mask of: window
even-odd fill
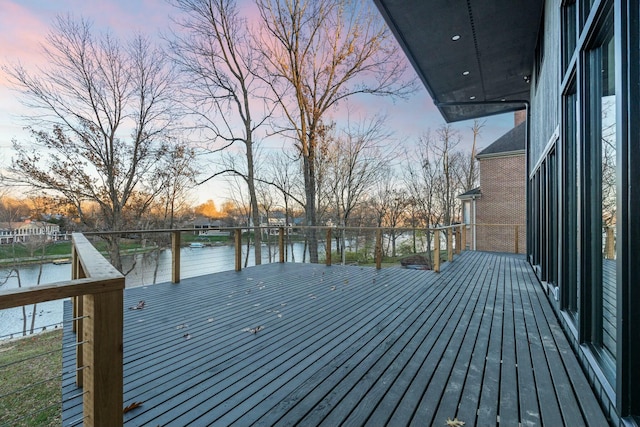
[[[616,181],[617,127],[615,81],[615,50],[613,17],[611,11],[606,18],[597,37],[593,40],[593,47],[586,52],[587,114],[586,130],[587,138],[585,142],[590,170],[585,180],[587,204],[587,223],[589,227],[586,242],[585,279],[589,280],[587,286],[591,312],[590,325],[588,325],[590,342],[601,352],[604,372],[613,375],[616,355],[616,286],[617,280],[616,261],[615,229],[617,225],[617,190]]]
[[[577,13],[575,0],[570,0],[563,5],[562,12],[562,41],[563,45],[562,54],[562,70],[566,71],[575,50],[577,37],[577,24],[576,26]]]
[[[565,226],[563,232],[563,239],[566,243],[563,254],[563,276],[561,285],[563,298],[562,308],[567,311],[576,327],[578,323],[578,309],[580,301],[580,244],[581,240],[580,219],[580,198],[581,180],[580,173],[581,169],[578,142],[578,119],[577,114],[578,110],[576,84],[574,79],[563,99],[563,126],[564,130],[563,139],[564,164],[563,177],[563,209],[565,221]]]

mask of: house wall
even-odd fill
[[[476,224],[495,224],[476,226],[476,249],[483,251],[508,252],[515,252],[515,227],[505,226],[505,224],[518,224],[518,253],[526,253],[526,229],[524,225],[526,221],[526,158],[524,153],[519,155],[492,157],[479,159],[481,196],[477,201]]]
[[[613,425],[633,425],[640,417],[640,313],[637,308],[640,303],[640,270],[636,266],[640,255],[640,221],[635,214],[640,206],[640,169],[632,167],[640,162],[640,88],[637,84],[640,79],[640,5],[637,0],[599,0],[591,2],[563,2],[556,0],[545,2],[543,61],[532,75],[530,119],[528,205],[529,258],[589,379]],[[611,185],[610,167],[614,168],[614,189]],[[614,246],[608,246],[610,230]]]
[[[530,156],[529,160],[531,172],[545,153],[545,149],[560,124],[560,110],[559,106],[560,92],[560,83],[558,78],[560,66],[560,1],[547,1],[545,4],[543,44],[544,46],[541,65],[538,69],[534,69],[531,80],[532,90],[531,104],[530,131]]]

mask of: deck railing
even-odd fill
[[[498,223],[492,224],[481,223],[475,224],[466,224],[466,235],[467,233],[466,247],[471,250],[498,252],[519,253],[524,253],[526,249],[526,228],[525,224],[502,224]]]
[[[199,248],[203,246],[216,244],[224,247],[233,260],[223,269],[240,271],[248,262],[257,233],[261,234],[265,253],[260,261],[281,263],[295,261],[294,252],[299,250],[297,261],[309,262],[308,244],[311,231],[317,240],[318,254],[314,261],[328,265],[335,263],[366,263],[380,269],[385,261],[397,265],[400,257],[394,251],[404,255],[423,254],[429,261],[428,269],[439,272],[443,261],[453,262],[455,255],[462,251],[477,247],[480,229],[497,230],[512,236],[510,244],[514,252],[520,251],[522,225],[458,224],[428,229],[363,227],[252,227],[218,229],[213,233],[193,229],[171,230],[141,230],[102,234],[118,234],[137,242],[130,251],[138,255],[148,249],[170,251],[170,281],[180,283],[182,273],[191,269],[180,256],[185,247]],[[125,286],[125,276],[109,263],[93,244],[85,235],[74,233],[72,251],[72,280],[37,287],[0,291],[0,309],[18,307],[46,301],[73,298],[73,327],[77,337],[77,385],[83,388],[84,425],[122,425],[123,417],[123,290]],[[99,233],[86,233],[93,237]]]
[[[82,234],[73,234],[72,280],[33,287],[15,289],[0,291],[0,309],[4,309],[69,298],[74,299],[74,327],[78,335],[76,383],[83,389],[84,426],[121,426],[123,421],[122,415],[123,391],[123,302],[124,276],[113,267],[91,244]]]
[[[184,277],[208,274],[219,271],[240,270],[246,266],[258,264],[255,259],[256,234],[261,234],[262,255],[259,263],[286,262],[316,262],[328,265],[337,263],[344,264],[374,265],[378,268],[399,262],[403,256],[424,255],[429,261],[428,268],[438,271],[442,261],[452,261],[455,254],[463,250],[485,250],[503,252],[523,252],[525,225],[515,224],[456,224],[428,229],[413,228],[301,226],[223,227],[212,230],[194,229],[151,230],[133,230],[115,233],[86,233],[91,236],[119,234],[128,241],[137,240],[138,250],[135,256],[142,257],[151,250],[168,252],[170,256],[156,256],[156,264],[162,257],[166,265],[156,265],[152,268],[165,274],[159,276],[147,274],[143,281],[134,283],[132,277],[127,276],[128,286],[146,285],[169,280],[176,284]],[[194,257],[195,253],[183,252],[188,249],[195,251],[208,246],[219,246],[206,257]],[[311,233],[317,243],[317,255],[312,258],[309,250]]]

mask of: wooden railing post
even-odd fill
[[[115,291],[84,295],[86,319],[83,333],[84,341],[82,354],[85,362],[83,409],[85,418],[84,425],[89,426],[123,426],[123,289]],[[124,277],[121,284],[124,288]]]
[[[517,225],[515,225],[514,234],[515,232],[514,240],[514,244],[515,254],[518,254],[519,252],[519,226]]]
[[[453,231],[451,227],[450,226],[447,230],[447,247],[448,261],[451,262],[453,261]]]
[[[462,224],[461,227],[461,241],[462,251],[466,251],[467,241],[467,226],[466,224]]]
[[[605,233],[605,258],[611,260],[615,259],[615,245],[614,230],[612,226],[607,226]]]
[[[381,269],[382,253],[382,231],[379,227],[376,231],[375,257],[376,269]]]
[[[181,235],[179,231],[172,231],[171,234],[172,261],[172,283],[176,284],[180,282],[180,253],[181,239]]]
[[[84,321],[84,297],[81,295],[72,298],[72,308],[73,314],[72,331],[76,333],[76,345],[75,349],[76,355],[76,385],[78,388],[83,387],[84,382],[83,379],[83,368],[84,364],[82,347],[81,343],[83,339]],[[87,277],[82,267],[75,245],[72,245],[72,280],[80,279]]]
[[[440,230],[436,229],[434,232],[434,242],[433,265],[433,271],[437,273],[439,273],[440,269]]]
[[[456,227],[455,232],[455,252],[456,254],[460,254],[461,250],[461,241],[460,243],[461,234],[460,227]]]
[[[284,235],[285,237],[285,231],[284,227],[280,227],[279,230],[279,254],[280,252],[279,260],[280,264],[285,262],[285,240]]]
[[[331,251],[332,239],[332,233],[331,228],[327,228],[326,235],[326,266],[330,266],[332,265],[332,261],[331,257],[332,253]]]
[[[235,244],[235,271],[241,271],[242,267],[242,229],[235,229],[234,232],[235,240],[234,238]]]

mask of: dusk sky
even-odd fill
[[[55,17],[60,14],[86,18],[93,22],[96,30],[109,30],[119,38],[124,39],[136,32],[147,34],[162,43],[158,35],[162,32],[166,33],[171,23],[169,16],[178,12],[164,0],[0,0],[0,64],[7,65],[21,63],[31,70],[42,64],[41,45]],[[393,101],[370,97],[352,100],[349,104],[351,111],[361,116],[385,112],[390,117],[388,123],[396,139],[410,145],[422,133],[430,129],[434,130],[444,122],[423,86],[419,84],[419,88],[408,101]],[[17,98],[17,93],[9,89],[6,75],[0,71],[0,149],[2,153],[1,167],[6,166],[11,159],[11,139],[24,140],[29,137],[23,129],[25,123],[20,116],[24,110]],[[485,147],[507,131],[513,126],[512,114],[489,117],[478,142],[480,148]],[[223,179],[206,184],[197,190],[196,202],[201,202],[212,198],[220,205],[227,196]],[[466,149],[471,147],[471,122],[460,122],[452,125],[461,132],[463,140],[460,148]],[[266,140],[262,149],[279,149],[283,144],[281,140]]]

